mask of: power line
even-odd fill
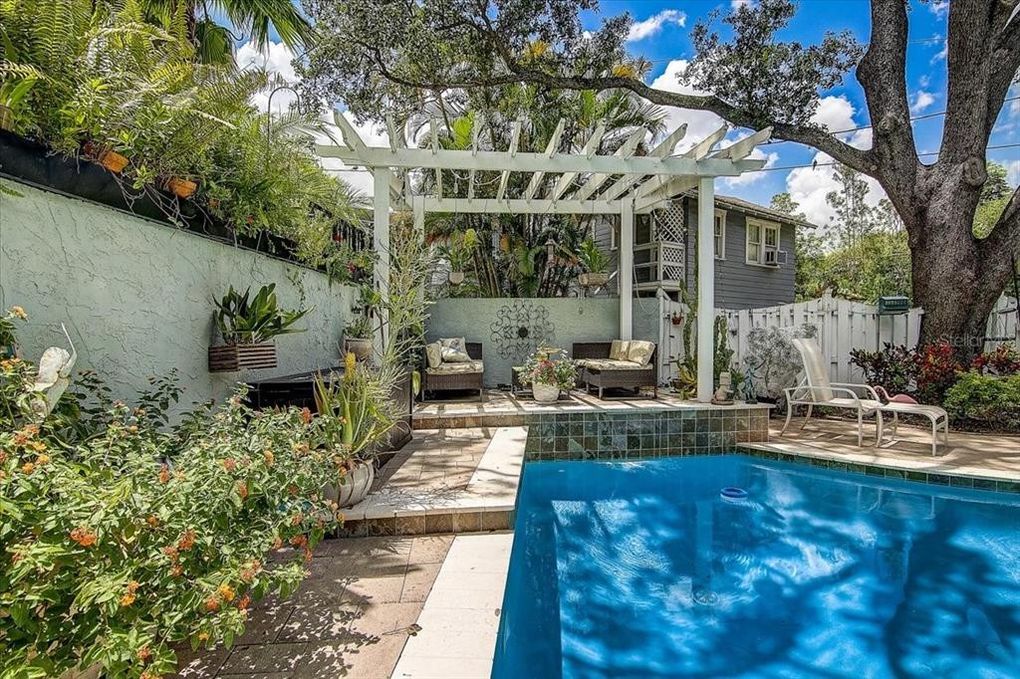
[[[940,111],[911,117],[907,120],[911,122],[943,116],[947,114],[947,110]],[[866,124],[855,128],[833,131],[829,133],[835,135],[865,130],[874,127],[870,124]],[[786,143],[800,143],[789,140],[771,140],[760,145],[772,145]],[[1020,100],[1020,95],[1012,97],[1004,98],[1003,104],[1010,102]]]
[[[805,164],[782,166],[778,166],[763,168],[751,172],[759,172],[789,170],[807,168],[825,167],[838,165],[838,162],[817,162]],[[994,150],[1020,147],[1020,143],[993,145],[986,147],[986,150]],[[939,152],[927,152],[916,154],[923,157],[937,156]]]

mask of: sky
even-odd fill
[[[716,9],[725,12],[749,0],[601,0],[601,14],[586,13],[583,19],[587,28],[596,29],[603,18],[628,11],[635,20],[627,43],[628,51],[654,63],[647,82],[655,88],[685,92],[676,79],[693,55],[690,32],[695,23]],[[814,224],[826,225],[833,214],[824,197],[836,187],[829,157],[805,146],[786,142],[762,145],[753,157],[766,159],[766,170],[717,181],[717,192],[767,205],[775,193],[788,192]],[[921,3],[912,0],[908,53],[907,84],[915,135],[918,152],[924,154],[938,150],[941,140],[946,91],[945,34],[948,2]],[[780,38],[810,44],[820,40],[825,31],[849,30],[864,44],[870,35],[869,0],[800,0],[798,12]],[[872,140],[862,89],[851,73],[841,85],[823,93],[814,119],[832,131],[855,130],[839,135],[848,142],[866,149]],[[256,63],[279,73],[291,81],[295,79],[290,52],[282,44],[273,44],[262,54],[246,43],[238,48],[238,64]],[[1020,143],[1020,86],[1014,86],[991,137],[990,146]],[[667,110],[669,130],[684,122],[688,124],[687,138],[695,142],[717,128],[723,122],[712,113],[671,108]],[[1011,185],[1020,185],[1020,146],[989,150],[988,158],[1006,166]],[[371,178],[367,173],[346,171],[338,173],[366,195],[371,195]],[[387,144],[385,131],[368,126],[357,126],[368,144]],[[273,97],[273,110],[288,106],[293,96],[284,90]],[[875,205],[884,195],[876,182],[868,179],[872,187],[869,199]],[[254,103],[265,110],[267,97],[260,95]],[[924,155],[922,161],[935,161],[935,155]],[[726,139],[739,137],[735,130]]]

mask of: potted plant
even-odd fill
[[[373,331],[371,320],[367,315],[358,315],[353,322],[346,326],[343,344],[343,351],[345,355],[349,353],[354,355],[358,361],[366,361],[371,359],[374,349],[374,345],[372,337]]]
[[[277,336],[304,331],[292,326],[308,313],[311,309],[286,310],[278,307],[274,283],[261,287],[254,297],[250,297],[250,287],[241,295],[231,286],[227,294],[220,300],[213,300],[217,308],[214,319],[225,344],[209,348],[209,372],[228,372],[248,369],[277,367],[276,345],[270,341]]]
[[[465,281],[465,271],[472,262],[475,249],[479,243],[477,235],[474,229],[468,229],[462,232],[457,230],[449,236],[447,244],[440,248],[440,255],[449,261],[451,269],[448,278],[451,285],[459,285]]]
[[[191,180],[174,176],[167,180],[166,185],[167,190],[182,199],[188,199],[193,195],[197,189],[197,183]]]
[[[574,388],[577,375],[577,369],[570,360],[562,359],[554,361],[550,358],[551,354],[561,353],[559,349],[541,348],[529,358],[522,375],[523,380],[531,381],[533,394],[536,401],[542,403],[551,403],[556,401],[562,391],[569,391]]]
[[[578,283],[583,287],[601,287],[607,285],[609,279],[607,271],[609,264],[609,257],[600,250],[591,237],[581,243],[578,254],[579,265],[585,270],[578,277]]]
[[[329,381],[320,374],[315,377],[314,396],[317,413],[312,421],[313,439],[316,447],[330,451],[341,470],[337,485],[327,484],[323,494],[328,498],[334,499],[340,507],[349,507],[359,503],[367,496],[375,477],[374,459],[377,447],[397,420],[389,395],[389,389],[381,373],[375,372],[363,363],[359,363],[352,353],[345,355],[343,375],[331,375]]]

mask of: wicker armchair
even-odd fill
[[[426,395],[431,392],[462,390],[477,390],[480,401],[484,390],[483,381],[484,369],[476,372],[450,372],[446,373],[428,366],[427,356],[424,356],[422,375],[422,401],[426,401]],[[465,342],[467,353],[473,361],[482,361],[483,357],[482,343]]]
[[[639,390],[643,387],[652,387],[653,391],[651,398],[656,399],[658,395],[657,388],[658,382],[657,367],[657,346],[651,356],[649,365],[643,368],[603,370],[586,366],[579,367],[577,386],[583,385],[587,394],[593,388],[598,389],[598,398],[603,399],[604,390],[610,388],[619,388]],[[590,359],[609,359],[612,342],[585,342],[572,344],[572,356],[573,360]]]

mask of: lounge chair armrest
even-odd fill
[[[875,389],[871,385],[852,383],[832,383],[833,387],[847,388],[855,390],[859,389],[865,391],[872,400],[882,402]]]
[[[794,392],[808,392],[829,391],[833,393],[839,393],[848,395],[854,401],[859,405],[862,399],[858,393],[851,389],[833,384],[829,387],[814,387],[806,385],[802,385],[785,389],[788,401],[794,401],[801,403],[809,403],[799,398],[794,398]],[[809,401],[819,405],[824,405],[826,401]],[[855,387],[861,385],[851,385]]]

